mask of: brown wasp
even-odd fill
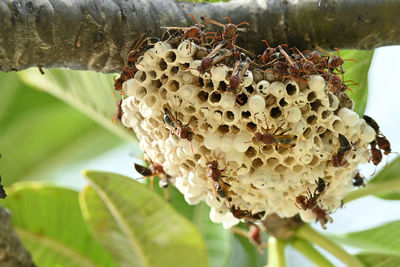
[[[164,122],[169,130],[173,133],[177,135],[180,139],[184,139],[190,141],[191,143],[191,149],[193,153],[193,149],[192,142],[194,136],[194,132],[190,129],[189,125],[182,125],[182,122],[177,119],[177,115],[176,113],[176,117],[173,117],[169,110],[166,108],[164,108],[164,116],[163,118]]]
[[[366,115],[363,116],[363,117],[367,124],[372,127],[375,131],[376,132],[375,139],[374,148],[377,144],[379,148],[379,149],[383,151],[385,155],[392,153],[391,151],[391,147],[390,143],[387,139],[382,133],[379,126],[374,119]],[[372,148],[372,142],[371,144],[371,150]]]
[[[353,186],[359,187],[361,186],[365,186],[365,178],[358,170],[352,179]]]
[[[133,78],[135,74],[137,71],[135,64],[138,59],[145,51],[151,45],[153,45],[148,41],[152,39],[150,38],[144,38],[144,34],[141,34],[138,39],[138,40],[130,52],[129,51],[127,62],[127,66],[123,66],[121,74],[119,78],[117,79],[116,80],[114,76],[114,87],[115,91],[118,91],[122,90],[122,84],[127,80]],[[147,42],[146,41],[148,42],[146,46],[143,45]],[[115,92],[114,93],[114,98],[115,96]]]
[[[206,22],[200,25],[192,14],[188,15],[192,17],[196,24],[194,26],[186,27],[161,27],[162,29],[183,31],[184,33],[182,37],[183,39],[187,39],[191,41],[195,41],[195,40],[200,42],[203,47],[205,42],[206,43],[207,38],[212,38],[206,35],[214,34],[216,33],[211,32],[205,32],[205,25],[209,23],[210,22]]]
[[[115,114],[114,115],[113,120],[112,118],[113,123],[116,123],[117,119],[119,121],[121,121],[123,113],[122,106],[121,108],[122,102],[121,98],[119,101],[118,99],[116,106],[117,104],[117,110]]]
[[[211,75],[210,71],[212,67],[213,66],[218,63],[231,56],[232,52],[231,51],[227,51],[223,54],[216,57],[214,57],[217,53],[223,46],[224,45],[223,43],[219,43],[209,54],[201,59],[200,65],[196,68],[193,70],[197,70],[199,73],[203,74],[207,72]],[[192,68],[186,68],[189,69],[194,69]]]
[[[257,142],[261,142],[267,145],[282,147],[287,148],[294,146],[293,141],[297,138],[293,135],[287,134],[284,134],[292,129],[288,129],[278,134],[276,133],[282,128],[283,124],[279,127],[272,133],[269,131],[269,127],[267,123],[267,128],[265,133],[255,133],[255,139]]]
[[[255,213],[254,214],[247,210],[243,210],[239,208],[232,205],[230,209],[231,212],[234,217],[238,219],[244,219],[248,221],[253,221],[260,220],[264,217],[265,213],[265,211],[263,211]]]
[[[216,160],[212,160],[212,161],[208,160],[208,159],[204,153],[203,154],[207,161],[206,163],[209,170],[208,176],[213,184],[213,192],[217,200],[220,201],[220,198],[226,198],[230,203],[232,200],[229,190],[230,185],[222,180],[222,173],[227,168],[223,169],[219,169],[218,166],[218,161],[219,155]]]
[[[246,31],[246,29],[238,27],[242,25],[246,25],[250,26],[248,22],[244,22],[237,24],[238,25],[232,23],[229,17],[224,17],[230,22],[226,24],[223,24],[216,21],[206,17],[202,17],[203,20],[206,20],[207,23],[211,23],[221,27],[223,27],[223,32],[219,35],[216,34],[215,37],[216,39],[220,39],[224,41],[225,47],[226,48],[230,50],[234,48],[235,47],[235,43],[238,36],[237,31]]]
[[[232,227],[231,230],[235,233],[240,235],[248,239],[250,243],[252,243],[256,248],[260,254],[264,254],[263,248],[267,248],[269,244],[262,242],[261,230],[259,226],[253,223],[248,221],[247,223],[248,229],[249,227],[248,232],[245,231],[238,227]]]
[[[318,46],[316,46],[316,48],[326,55],[328,55],[328,57],[324,59],[325,66],[332,74],[334,71],[335,70],[339,72],[339,73],[343,75],[345,72],[343,65],[345,61],[349,61],[358,62],[354,59],[344,59],[340,57],[339,49],[338,48],[334,48],[334,50],[336,50],[338,54],[339,55],[335,56],[328,52],[322,48]]]
[[[324,194],[326,190],[330,183],[326,184],[325,181],[321,178],[319,178],[318,181],[315,181],[317,185],[317,186],[312,194],[308,188],[307,195],[300,195],[296,197],[296,201],[295,205],[299,208],[301,208],[304,210],[311,209],[318,205],[318,201]]]
[[[160,178],[159,185],[161,188],[165,188],[169,186],[169,181],[171,178],[164,170],[162,165],[157,163],[155,163],[148,157],[151,163],[150,167],[146,167],[136,163],[134,165],[136,171],[145,177],[150,178],[150,186],[153,191],[154,187],[154,178],[157,176],[161,177]]]
[[[311,210],[316,216],[317,221],[319,221],[323,229],[327,229],[326,228],[325,224],[332,221],[331,217],[327,214],[327,211],[323,209],[318,206],[318,202],[325,193],[330,183],[326,184],[324,180],[320,178],[316,182],[317,186],[313,193],[308,189],[307,194],[308,195],[300,195],[296,197],[296,204],[295,202],[296,207],[301,208],[304,210]]]
[[[355,144],[349,142],[347,138],[343,135],[339,133],[338,138],[340,146],[337,152],[338,153],[333,154],[332,157],[332,165],[335,167],[343,167],[347,166],[349,157],[351,152],[356,149],[355,148]]]

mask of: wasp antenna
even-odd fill
[[[262,40],[262,42],[266,43],[268,47],[268,48],[272,49],[271,48],[267,41],[266,40]]]
[[[189,16],[191,16],[195,22],[196,24],[200,24],[198,22],[192,14],[189,14]]]
[[[205,158],[206,158],[207,162],[209,162],[208,158],[207,157],[204,153],[202,153]]]

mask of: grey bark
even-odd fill
[[[101,71],[107,73],[120,71],[128,52],[137,39],[140,33],[159,37],[163,33],[159,26],[185,26],[194,24],[188,14],[193,14],[197,17],[206,16],[222,22],[225,16],[229,16],[235,24],[247,20],[251,25],[251,32],[243,34],[238,44],[257,53],[266,48],[260,41],[265,38],[273,46],[284,43],[303,49],[310,49],[316,44],[327,49],[337,47],[341,48],[370,49],[381,46],[400,43],[400,0],[385,1],[357,0],[237,0],[227,3],[207,3],[197,4],[178,2],[171,0],[20,0],[0,0],[0,71],[20,70],[37,65],[49,68],[58,67],[68,67],[74,69]]]
[[[34,267],[35,265],[32,260],[30,255],[24,247],[16,234],[13,229],[10,220],[10,213],[6,210],[0,206],[0,266],[5,267]]]

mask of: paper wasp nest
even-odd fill
[[[329,212],[339,207],[344,196],[352,187],[352,177],[358,164],[366,162],[370,156],[367,146],[374,139],[375,131],[352,110],[352,102],[344,96],[332,93],[329,89],[329,85],[321,75],[310,75],[306,83],[302,84],[290,77],[283,83],[275,79],[273,73],[261,71],[251,67],[245,71],[236,95],[227,91],[236,61],[226,60],[212,66],[209,72],[201,73],[197,70],[202,58],[210,51],[186,40],[174,47],[167,42],[159,42],[145,52],[136,63],[137,71],[133,79],[128,80],[122,85],[127,97],[122,102],[122,124],[134,130],[140,140],[140,146],[154,162],[161,164],[175,185],[184,195],[187,202],[194,205],[204,199],[212,209],[210,216],[213,221],[223,223],[226,228],[240,222],[232,214],[232,206],[249,214],[258,214],[260,218],[276,212],[280,217],[290,217],[299,213],[305,221],[315,220],[316,214],[296,206],[296,196],[307,195],[308,190],[314,192],[317,180],[321,177],[328,185],[319,203],[320,207]],[[164,122],[166,109],[182,126],[188,126],[194,133],[192,141],[181,138]],[[346,157],[344,166],[335,167],[331,160],[340,147],[339,134],[344,135],[353,147]],[[217,160],[222,180],[226,188],[226,197],[217,196],[215,181],[209,177],[210,170],[206,161]],[[275,143],[268,145],[255,135],[269,132],[276,137]],[[240,71],[246,63],[242,60],[236,68]],[[226,49],[218,51],[222,56]]]

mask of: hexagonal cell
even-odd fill
[[[174,50],[171,50],[167,52],[166,53],[164,57],[164,59],[168,64],[172,64],[176,62],[177,56]]]
[[[271,106],[275,104],[276,102],[276,97],[274,96],[269,94],[269,95],[266,96],[266,104],[267,106]]]
[[[146,72],[142,71],[138,70],[140,71],[137,71],[134,77],[134,79],[138,81],[140,83],[146,82],[144,81],[147,79],[147,75]]]
[[[235,114],[234,110],[230,111],[229,110],[225,112],[224,112],[223,116],[223,120],[225,123],[229,123],[229,124],[233,123],[239,119],[237,116],[239,114]]]
[[[176,92],[178,91],[180,87],[180,83],[176,80],[172,79],[170,79],[167,83],[165,87],[169,92]]]
[[[286,87],[286,91],[287,95],[292,96],[296,95],[299,91],[299,87],[298,87],[297,83],[293,82],[289,82],[284,86]]]
[[[263,166],[264,164],[263,160],[261,158],[257,158],[253,160],[252,163],[252,167],[255,168],[259,168]]]
[[[278,173],[282,173],[286,172],[288,168],[285,166],[281,164],[278,164],[274,169],[274,171]]]
[[[276,166],[278,163],[279,165],[279,160],[277,158],[271,157],[272,158],[268,158],[266,162],[267,165],[272,168]]]
[[[219,125],[217,129],[217,131],[221,134],[225,134],[229,133],[229,126],[227,125]]]
[[[203,102],[207,101],[209,96],[209,93],[208,93],[204,91],[200,91],[197,96],[200,101]]]
[[[285,158],[283,162],[284,162],[286,166],[290,166],[291,165],[296,161],[295,158],[291,157],[293,156],[289,156]]]
[[[246,151],[245,154],[246,157],[251,158],[252,158],[258,155],[257,151],[254,147],[250,146],[249,147]]]
[[[270,112],[270,116],[275,119],[279,118],[282,114],[282,112],[280,108],[281,107],[275,107],[271,108]]]
[[[167,62],[163,59],[161,59],[156,63],[156,67],[157,71],[163,72],[167,70],[168,66]]]
[[[213,105],[218,104],[220,102],[221,98],[221,94],[220,93],[213,91],[215,92],[212,92],[209,98],[209,103]]]

